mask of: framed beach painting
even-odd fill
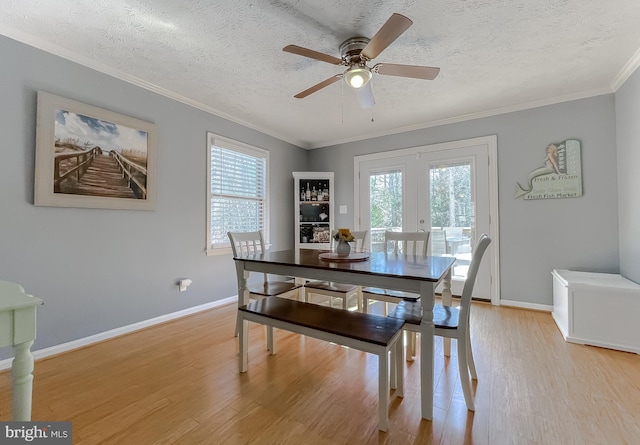
[[[41,91],[38,94],[34,202],[35,206],[50,206],[142,210],[153,210],[155,205],[157,178],[156,151],[157,143],[157,132],[154,124]]]

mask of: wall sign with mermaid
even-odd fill
[[[528,176],[527,185],[516,184],[515,198],[523,197],[524,200],[538,199],[569,198],[582,196],[581,153],[580,141],[572,139],[568,139],[560,143],[549,144],[546,148],[546,156],[543,161],[543,166],[532,171]]]

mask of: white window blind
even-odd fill
[[[208,194],[209,204],[209,249],[230,248],[227,232],[241,232],[262,230],[267,237],[266,223],[267,219],[267,170],[268,152],[255,148],[231,144],[214,138],[210,138],[210,189]]]

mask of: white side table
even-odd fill
[[[14,346],[14,359],[12,363],[13,409],[13,419],[17,421],[31,421],[32,391],[34,360],[30,349],[36,337],[36,306],[42,304],[43,300],[26,294],[21,286],[17,284],[0,280],[0,346]]]

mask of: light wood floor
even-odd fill
[[[450,359],[443,359],[441,338],[436,339],[434,422],[420,420],[418,362],[406,364],[406,396],[391,405],[389,433],[377,432],[377,357],[279,330],[279,352],[270,357],[265,349],[264,327],[253,325],[250,331],[249,371],[241,376],[237,370],[237,341],[234,337],[235,306],[225,306],[35,363],[33,419],[73,421],[73,444],[127,444],[142,445],[158,443],[202,444],[289,444],[293,445],[366,444],[640,444],[640,355],[565,343],[548,313],[494,307],[477,303],[472,310],[472,336],[478,371],[475,414],[466,410],[458,378],[455,348]],[[10,420],[9,374],[0,373],[0,420]]]

